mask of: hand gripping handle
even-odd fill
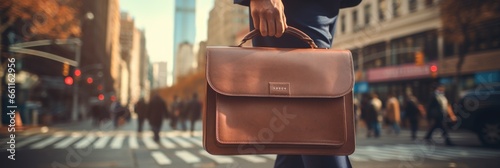
[[[292,35],[298,38],[307,43],[308,43],[311,48],[318,48],[316,44],[314,42],[308,35],[296,28],[289,26],[285,29],[285,32],[283,33],[287,33]],[[257,29],[255,29],[251,31],[244,36],[241,42],[238,46],[239,47],[240,47],[247,41],[254,38],[255,36],[260,35],[260,31]]]

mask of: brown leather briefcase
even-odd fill
[[[229,155],[246,154],[297,154],[320,155],[348,155],[354,152],[355,144],[352,91],[354,81],[352,57],[350,51],[340,50],[318,49],[310,38],[304,33],[294,28],[287,28],[285,33],[289,33],[309,43],[313,49],[297,49],[254,47],[207,47],[206,77],[207,81],[207,103],[203,121],[203,146],[211,154]],[[258,35],[259,31],[252,31],[243,39],[242,43]]]

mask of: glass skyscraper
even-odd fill
[[[196,0],[176,0],[175,6],[174,37],[173,65],[173,71],[174,69],[173,75],[174,75],[173,79],[175,84],[177,76],[175,76],[177,67],[175,65],[177,61],[177,54],[180,44],[184,43],[188,43],[194,45],[196,32],[195,22],[195,16]]]

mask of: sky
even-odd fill
[[[167,61],[169,71],[172,71],[173,63],[173,55],[172,57],[173,50],[174,20],[175,0],[149,0],[145,1],[137,0],[120,0],[120,7],[121,11],[128,12],[131,17],[133,17],[137,28],[145,30],[146,36],[146,48],[151,60],[149,61],[154,62]],[[213,7],[214,0],[196,0],[196,33],[195,44],[199,44],[200,41],[206,40],[207,36],[207,29],[209,12]],[[168,82],[171,83],[172,80],[170,75]],[[199,46],[195,45],[195,52]]]

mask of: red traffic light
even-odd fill
[[[77,69],[74,71],[74,75],[77,77],[79,77],[81,74],[81,70]]]
[[[68,76],[66,77],[65,77],[64,81],[66,85],[72,85],[74,81],[72,77]]]
[[[93,82],[93,78],[92,77],[88,77],[87,80],[86,80],[88,84],[92,84]]]
[[[113,95],[110,97],[111,101],[116,101],[116,96]]]
[[[433,72],[437,72],[438,68],[436,65],[432,65],[431,67],[430,65],[430,71]]]
[[[104,101],[104,95],[103,94],[99,94],[98,97],[98,99],[102,101],[103,99]]]

